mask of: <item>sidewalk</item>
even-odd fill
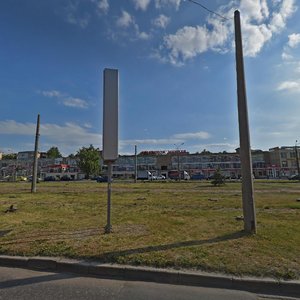
[[[269,278],[237,277],[226,275],[216,274],[194,271],[187,271],[167,269],[159,269],[147,267],[137,267],[125,265],[105,264],[94,261],[74,260],[62,258],[48,257],[34,257],[4,256],[0,256],[0,266],[12,267],[57,272],[62,272],[73,273],[85,276],[124,280],[153,282],[193,286],[197,286],[228,289],[235,290],[241,290],[259,294],[280,296],[289,297],[300,297],[300,281],[280,281]]]

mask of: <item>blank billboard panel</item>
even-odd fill
[[[104,69],[103,90],[103,151],[102,155],[104,161],[115,161],[118,157],[118,100],[119,96],[118,79],[118,70],[114,69]]]

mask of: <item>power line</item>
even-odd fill
[[[200,3],[194,0],[186,0],[197,5],[201,7],[207,11],[218,16],[219,17],[225,20],[229,20],[229,19],[223,16],[216,12],[211,10]]]

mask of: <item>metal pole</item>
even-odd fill
[[[299,160],[298,156],[297,145],[298,141],[296,140],[295,144],[295,148],[296,160],[297,168],[299,179],[300,181],[300,171]]]
[[[254,200],[254,193],[252,173],[252,165],[250,141],[250,137],[248,115],[247,105],[246,88],[244,69],[243,54],[242,38],[240,20],[240,13],[237,9],[234,13],[235,34],[236,54],[236,61],[237,83],[238,107],[239,130],[240,142],[240,153],[242,177],[242,194],[243,204],[244,226],[244,231],[251,233],[256,233],[256,216]]]
[[[31,193],[35,193],[36,191],[37,174],[38,160],[38,149],[39,137],[40,119],[40,114],[38,114],[37,119],[36,133],[35,140],[34,160],[33,165],[33,173],[32,180]]]
[[[177,162],[178,166],[177,164],[178,174],[178,179],[180,182],[181,178],[180,170],[179,155],[179,150],[177,150]]]
[[[137,145],[135,145],[135,174],[134,181],[136,184],[137,180]]]
[[[111,221],[111,190],[112,172],[112,162],[108,162],[108,178],[107,195],[107,223],[105,227],[105,233],[107,234],[111,233],[112,228]]]

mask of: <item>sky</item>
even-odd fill
[[[208,150],[213,152],[234,151],[239,145],[233,16],[236,9],[240,10],[244,52],[244,57],[251,144],[251,148],[265,150],[278,146],[294,146],[296,140],[300,141],[300,15],[299,2],[295,0],[196,0],[215,14],[188,0],[25,0],[2,0],[0,6],[0,151],[8,153],[34,150],[37,114],[41,119],[39,150],[44,152],[55,145],[63,155],[74,154],[81,148],[91,144],[102,149],[103,69],[108,68],[119,69],[119,154],[133,154],[135,144],[139,152],[146,150],[186,150],[192,153]]]

